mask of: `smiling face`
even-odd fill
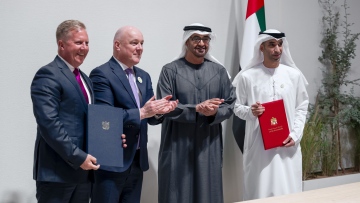
[[[189,37],[189,38],[186,42],[186,51],[185,58],[189,61],[193,63],[195,63],[195,61],[202,62],[209,49],[209,43],[211,39],[209,35],[194,34]]]
[[[268,63],[279,62],[282,54],[283,46],[282,48],[283,40],[281,39],[279,40],[273,39],[266,41],[265,42],[261,44],[260,49],[263,53],[264,57],[264,63]]]
[[[82,64],[86,57],[89,51],[89,41],[87,33],[85,29],[73,29],[69,31],[67,35],[62,38],[58,40],[58,54],[71,65],[75,68],[79,67]]]
[[[140,62],[143,50],[143,45],[144,41],[142,33],[137,29],[133,27],[128,26],[130,27],[125,27],[120,29],[119,33],[114,42],[114,55],[118,60],[126,65],[126,66],[131,67],[139,63]]]

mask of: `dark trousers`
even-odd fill
[[[95,181],[93,185],[91,203],[140,203],[140,199],[142,186],[143,176],[143,172],[140,167],[139,160],[139,153],[137,152],[134,158],[132,165],[126,171],[122,172],[113,172],[101,170],[94,171],[95,177]]]
[[[36,197],[39,203],[89,203],[90,196],[91,184],[89,183],[76,184],[68,183],[46,182],[40,181],[36,181]]]

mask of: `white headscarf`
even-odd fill
[[[197,26],[206,28],[210,30],[210,32],[206,31],[196,30],[188,30],[184,32],[183,36],[182,47],[182,51],[179,57],[175,58],[175,60],[185,57],[187,47],[186,46],[186,42],[193,34],[208,35],[209,35],[212,41],[216,39],[216,35],[211,32],[211,29],[210,29],[206,27],[202,24],[198,23],[194,23],[188,26]],[[209,43],[208,49],[209,49],[207,53],[204,57],[205,58],[220,65],[224,67],[224,65],[219,62],[215,57],[210,54],[211,47],[210,44],[211,40]],[[231,79],[231,76],[227,70],[226,69],[229,79]]]
[[[188,30],[184,32],[183,36],[182,47],[182,51],[180,55],[176,59],[182,58],[185,56],[186,52],[186,42],[193,34],[208,35],[210,36],[211,40],[215,40],[216,38],[215,34],[214,34],[211,32],[196,30]],[[210,51],[210,42],[209,44],[209,49],[206,55],[205,54],[205,58],[209,60],[219,64],[223,66],[216,58],[209,53]],[[189,26],[195,26],[206,27],[202,24],[198,23],[194,23]]]
[[[248,65],[239,72],[234,79],[233,84],[235,87],[237,84],[239,75],[243,72],[249,69],[257,66],[262,63],[263,63],[264,59],[263,53],[260,50],[260,45],[264,42],[273,39],[280,40],[281,38],[283,42],[282,47],[282,54],[280,60],[280,64],[283,64],[291,67],[294,68],[300,72],[306,85],[308,85],[308,83],[305,77],[295,64],[291,56],[289,49],[289,45],[287,40],[285,36],[280,38],[276,38],[270,35],[268,35],[265,33],[277,34],[281,34],[281,32],[277,30],[273,29],[269,29],[263,32],[264,34],[259,34],[258,38],[254,47],[254,50],[253,57],[250,61]]]

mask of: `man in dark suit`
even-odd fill
[[[155,100],[151,79],[148,73],[136,66],[140,61],[143,50],[143,35],[137,28],[130,26],[119,28],[115,35],[113,45],[113,56],[109,61],[93,70],[90,75],[94,87],[95,103],[98,104],[123,108],[124,126],[123,132],[126,136],[127,149],[124,152],[124,167],[120,168],[108,167],[102,166],[99,170],[95,172],[95,181],[93,189],[92,198],[92,203],[113,203],[117,202],[126,203],[136,203],[140,202],[141,191],[143,176],[143,172],[149,169],[147,149],[147,124],[158,124],[161,120],[161,115],[171,111],[177,106],[177,101],[170,101],[171,95],[165,97],[159,100]]]
[[[93,103],[93,95],[92,84],[90,79],[78,68],[83,62],[89,50],[88,45],[89,41],[85,25],[79,21],[75,20],[68,20],[61,23],[58,27],[56,32],[56,36],[58,47],[58,54],[52,62],[39,69],[34,78],[31,85],[31,96],[33,104],[33,110],[37,125],[37,135],[35,145],[33,178],[36,180],[36,197],[39,203],[88,203],[90,194],[89,170],[96,170],[100,167],[96,163],[96,158],[85,152],[86,119],[87,107],[88,103]]]

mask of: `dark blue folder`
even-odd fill
[[[123,152],[122,141],[121,136],[123,132],[123,109],[109,106],[89,104],[88,106],[87,123],[87,152],[93,156],[97,159],[97,164],[100,164],[100,170],[104,166],[123,167]]]

